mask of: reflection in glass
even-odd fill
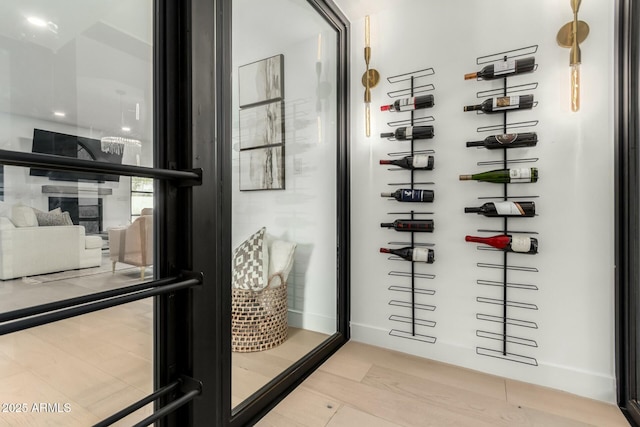
[[[153,300],[148,299],[68,319],[0,337],[0,355],[2,382],[0,390],[0,401],[26,405],[27,411],[2,413],[2,421],[7,425],[42,426],[86,426],[93,425],[130,404],[153,392],[153,336],[152,332]],[[151,403],[123,420],[122,425],[132,425],[148,416],[153,410]]]
[[[337,237],[337,172],[336,33],[308,2],[303,0],[272,0],[261,2],[242,0],[233,2],[233,155],[232,234],[234,253],[232,324],[232,405],[237,405],[314,348],[336,331]],[[283,25],[280,19],[264,19],[269,16],[286,16],[288,25]]]
[[[153,2],[121,0],[65,1],[3,0],[0,5],[0,149],[69,157],[90,161],[147,166],[153,166],[153,45]],[[154,277],[150,255],[153,251],[152,212],[144,209],[153,207],[153,185],[141,179],[92,173],[73,173],[26,167],[0,166],[0,313],[141,283]],[[0,395],[2,402],[59,402],[61,412],[11,414],[12,418],[0,417],[10,425],[92,425],[152,391],[152,300],[148,300],[65,320],[0,337],[0,374],[3,386]],[[135,415],[137,421],[150,412],[150,407]]]

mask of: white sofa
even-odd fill
[[[86,236],[84,227],[73,225],[49,226],[23,226],[17,227],[8,217],[0,217],[0,279],[5,280],[27,276],[51,273],[68,270],[100,266],[102,258],[102,239],[98,236]]]

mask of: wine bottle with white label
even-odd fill
[[[464,75],[465,80],[480,78],[484,80],[489,80],[532,71],[535,66],[535,57],[526,57],[528,58],[516,59],[509,59],[485,66],[482,70]]]
[[[473,111],[480,110],[488,114],[509,110],[517,110],[530,109],[533,107],[534,99],[533,95],[506,96],[487,99],[480,104],[464,106],[463,111]]]
[[[483,147],[489,149],[514,148],[536,146],[538,139],[536,132],[528,132],[526,133],[522,133],[504,134],[488,136],[484,140],[478,141],[470,141],[466,142],[466,147]]]
[[[465,207],[465,213],[475,213],[489,217],[531,217],[535,216],[535,203],[528,201],[520,201],[516,202],[506,201],[500,202],[489,202],[485,203],[479,207]]]
[[[383,165],[393,165],[398,166],[405,169],[426,170],[432,170],[434,166],[434,156],[429,155],[425,154],[416,154],[412,156],[407,156],[400,159],[390,160],[380,160],[379,163]]]
[[[469,175],[460,175],[459,180],[473,180],[494,183],[533,183],[538,181],[538,168],[515,168],[513,169],[503,169],[495,170]]]
[[[391,223],[381,223],[381,227],[388,228],[392,228],[397,231],[420,232],[433,232],[434,228],[434,221],[429,219],[425,220],[413,219],[398,219]]]
[[[538,250],[538,242],[536,238],[523,236],[502,235],[498,235],[490,237],[480,237],[467,235],[464,241],[486,244],[501,250],[508,252],[513,252],[531,254],[536,254]]]
[[[387,197],[394,198],[398,201],[403,202],[433,202],[434,198],[434,190],[402,189],[399,189],[392,193],[387,193],[385,192],[381,193],[381,197]]]
[[[393,104],[388,105],[384,105],[380,107],[381,111],[388,111],[395,112],[408,111],[427,108],[433,107],[434,103],[434,97],[431,93],[427,95],[424,95],[396,100]]]
[[[402,258],[409,261],[416,262],[433,263],[435,259],[433,249],[422,248],[404,247],[405,248],[396,249],[380,248],[380,253],[388,253],[393,254]]]
[[[430,126],[413,126],[399,127],[393,132],[382,133],[379,135],[383,138],[394,138],[398,140],[425,139],[434,138],[434,127],[429,125]]]

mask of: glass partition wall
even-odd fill
[[[149,416],[144,425],[160,420],[158,425],[245,425],[255,421],[348,339],[348,279],[347,20],[322,0],[258,2],[223,0],[66,1],[12,0],[0,3],[0,333],[0,401],[16,403],[0,416],[0,425],[93,425],[105,419],[129,426]],[[240,49],[231,56],[231,23],[242,32],[232,34]],[[243,318],[241,309],[260,311],[260,317]],[[278,16],[286,16],[292,25],[283,26]]]
[[[339,168],[344,141],[340,141],[338,107],[338,32],[312,4],[305,0],[233,0],[232,5],[232,244],[234,248],[232,282],[232,406],[237,406],[337,332],[337,301],[339,233],[344,231],[339,215],[343,197],[339,185],[345,178]]]
[[[18,153],[52,155],[95,163],[104,162],[112,166],[153,166],[153,101],[153,26],[154,6],[151,0],[131,2],[126,0],[64,1],[6,0],[0,6],[0,149]],[[33,166],[0,165],[0,310],[3,322],[20,310],[150,282],[154,277],[153,201],[144,212],[132,193],[132,176],[90,171],[84,173]],[[3,403],[0,425],[93,425],[153,391],[153,299],[146,299],[18,331],[0,336],[0,399]],[[154,410],[151,404],[122,421],[131,425],[147,416]]]

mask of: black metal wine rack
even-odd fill
[[[402,265],[410,268],[410,272],[400,268],[391,271],[387,274],[395,280],[409,279],[401,284],[391,284],[388,289],[395,295],[389,302],[390,306],[404,308],[403,314],[392,314],[388,319],[400,325],[410,325],[409,332],[399,326],[390,330],[389,335],[409,339],[430,343],[436,343],[436,337],[423,331],[423,328],[432,328],[436,327],[436,322],[422,318],[424,313],[436,310],[436,305],[424,303],[424,299],[434,296],[437,291],[417,285],[422,281],[435,279],[435,275],[417,271],[416,262],[409,262],[399,257],[391,255],[388,259],[396,261],[402,261]],[[386,93],[391,99],[396,98],[413,97],[436,89],[433,84],[426,83],[422,84],[425,78],[432,76],[436,73],[432,67],[399,75],[388,77],[387,80],[390,84],[403,83],[409,87],[392,91]],[[410,110],[410,118],[388,122],[387,125],[392,127],[411,126],[433,122],[433,116],[425,116],[424,112],[429,110]],[[412,190],[417,185],[433,185],[433,182],[421,181],[416,181],[415,173],[424,174],[430,172],[393,168],[388,169],[394,173],[399,172],[410,172],[410,182],[390,182],[388,186],[397,187],[409,186]],[[434,247],[434,243],[425,243],[417,242],[415,232],[402,232],[401,235],[410,235],[410,241],[390,241],[388,245],[419,247]],[[430,149],[420,150],[415,150],[415,141],[411,138],[409,151],[390,152],[387,156],[412,156],[416,154],[431,154],[436,152]],[[402,215],[414,219],[418,216],[430,215],[434,212],[416,211],[412,209],[404,212],[388,212],[388,215]],[[389,199],[393,202],[398,203],[393,199]],[[424,268],[429,268],[427,263]]]
[[[481,305],[498,305],[502,307],[501,315],[476,312],[476,319],[488,324],[495,323],[502,324],[501,332],[481,329],[476,329],[476,337],[501,342],[501,349],[497,350],[492,348],[481,346],[476,347],[477,354],[535,366],[539,365],[536,359],[510,350],[514,345],[518,348],[539,346],[535,340],[511,335],[508,330],[522,328],[538,329],[537,323],[532,321],[509,316],[508,309],[514,309],[520,313],[524,310],[539,310],[536,304],[508,299],[508,289],[535,291],[539,289],[535,284],[508,282],[508,271],[517,271],[537,274],[538,269],[534,267],[513,265],[509,263],[509,253],[485,246],[478,246],[477,250],[485,250],[503,252],[502,264],[484,263],[477,263],[477,267],[489,269],[503,269],[502,281],[478,279],[477,284],[481,286],[502,287],[502,298],[477,296],[476,301]],[[525,47],[478,57],[476,61],[479,66],[514,58],[531,55],[537,52],[538,45]],[[477,92],[477,98],[506,96],[523,92],[529,92],[537,88],[538,82],[509,86],[506,75],[501,88]],[[515,122],[508,122],[509,110],[504,110],[502,124],[478,127],[477,132],[507,133],[515,129],[536,127],[538,120]],[[477,162],[477,166],[499,165],[508,170],[510,164],[538,162],[538,158],[508,158],[509,148],[494,151],[502,151],[502,160]],[[537,232],[510,229],[508,218],[504,217],[502,229],[477,229],[481,233],[528,234],[538,234]],[[506,201],[510,199],[535,199],[538,195],[509,195],[509,185],[504,183],[502,195],[493,197],[479,197],[478,199],[492,199]],[[535,184],[529,184],[526,188],[534,188]],[[497,220],[486,217],[487,221]],[[516,258],[525,255],[515,254]],[[533,71],[538,70],[536,64]]]

